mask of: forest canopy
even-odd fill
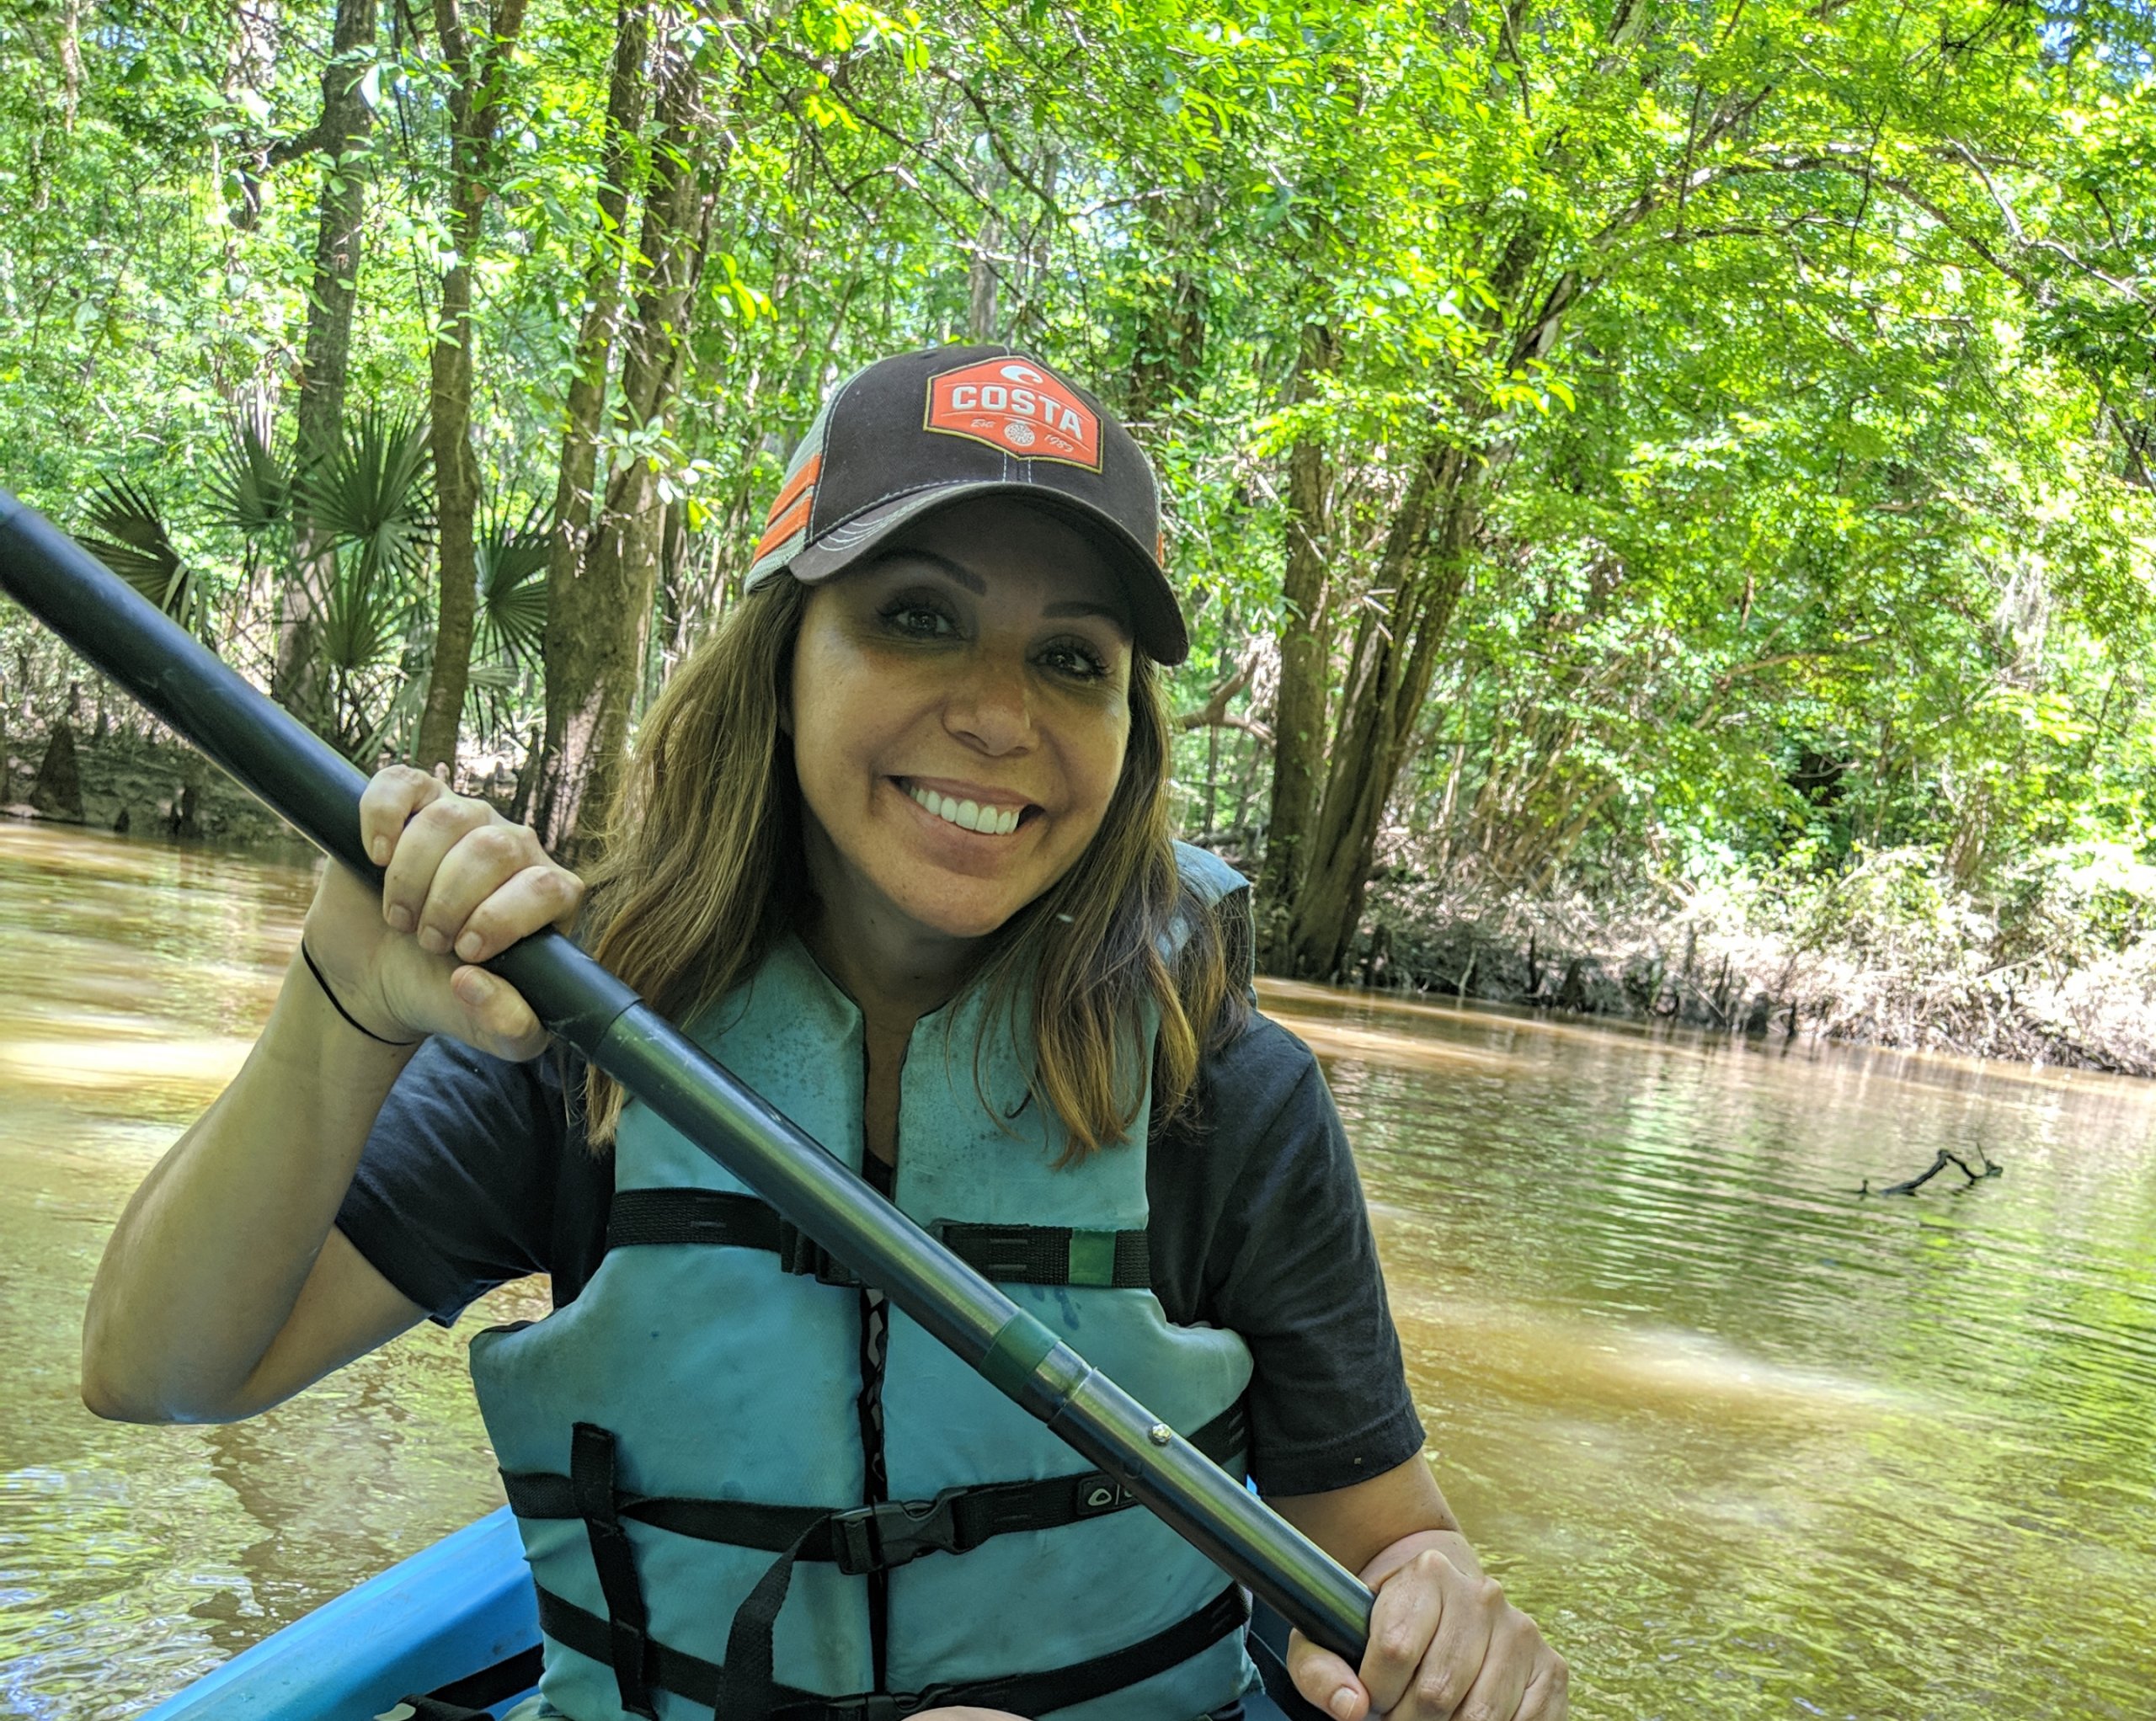
[[[2156,514],[2150,468],[2156,413],[2156,14],[2147,6],[1764,0],[1438,7],[1390,1],[1228,8],[1178,0],[570,6],[552,0],[0,0],[0,480],[51,514],[356,759],[452,762],[563,846],[598,828],[641,709],[734,599],[792,445],[830,383],[872,357],[944,339],[1012,341],[1092,386],[1133,425],[1161,472],[1171,572],[1193,611],[1197,648],[1176,683],[1182,821],[1259,876],[1262,955],[1274,972],[1332,975],[1355,959],[1374,876],[1648,895],[1721,876],[1837,877],[1884,852],[2003,914],[2046,868],[2126,879],[2109,938],[2138,937],[2156,830]],[[5,703],[14,737],[57,718],[68,667],[11,611]]]

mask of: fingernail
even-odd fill
[[[1353,1715],[1356,1706],[1357,1696],[1353,1688],[1343,1686],[1337,1690],[1330,1700],[1328,1707],[1331,1713],[1344,1721]]]
[[[377,835],[370,841],[369,850],[371,858],[377,866],[386,865],[390,858],[392,846],[386,837]]]
[[[410,932],[414,925],[414,917],[409,910],[400,905],[388,905],[386,909],[386,918],[391,927],[398,932]]]
[[[448,940],[440,930],[431,925],[421,927],[417,935],[417,940],[422,949],[432,954],[446,953],[449,947]]]
[[[475,933],[467,932],[457,941],[456,947],[458,954],[467,961],[476,961],[483,947],[482,941]]]

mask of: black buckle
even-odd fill
[[[1119,1511],[1136,1503],[1136,1496],[1127,1489],[1115,1483],[1103,1473],[1095,1473],[1081,1479],[1075,1491],[1075,1511],[1081,1520]]]
[[[807,1233],[781,1216],[779,1219],[776,1251],[782,1271],[791,1275],[813,1276],[820,1283],[859,1288],[862,1281]]]
[[[963,1552],[953,1506],[962,1489],[952,1489],[930,1501],[887,1502],[834,1513],[830,1518],[832,1556],[839,1571],[851,1577],[901,1566],[931,1552]]]

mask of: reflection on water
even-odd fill
[[[1794,1051],[1380,1002],[1310,987],[1267,986],[1266,1004],[1318,1049],[1355,1138],[1417,1395],[1447,1491],[1511,1590],[1572,1656],[1582,1717],[2135,1718],[2156,1715],[2156,1474],[2150,1459],[2156,1420],[2156,1090],[2132,1082],[1881,1053]],[[1939,1148],[1982,1148],[2007,1167],[2003,1179],[1961,1189],[1958,1173],[1905,1200],[1856,1195],[1924,1169]]]
[[[306,868],[0,823],[0,1353],[8,1373],[0,1405],[0,1714],[76,1718],[127,1717],[326,1598],[500,1502],[462,1367],[462,1341],[430,1326],[261,1419],[221,1428],[141,1429],[99,1423],[79,1404],[77,1351],[84,1293],[112,1220],[143,1173],[236,1069],[272,999],[312,887]]]
[[[1381,1002],[1310,987],[1267,986],[1266,1003],[1320,1052],[1356,1142],[1414,1382],[1446,1489],[1509,1587],[1573,1659],[1582,1720],[1820,1716],[1876,1721],[2156,1715],[2156,1473],[2155,1088],[1885,1054],[1807,1053]],[[462,1340],[428,1327],[265,1417],[226,1429],[138,1430],[97,1423],[75,1397],[81,1298],[112,1218],[141,1173],[235,1068],[275,990],[310,886],[303,868],[0,825],[0,1351],[12,1370],[0,1413],[0,1714],[118,1718],[499,1500],[462,1370]],[[1964,1192],[1943,1176],[1912,1200],[1854,1194],[1923,1169],[1940,1146],[1984,1148],[2007,1174]]]

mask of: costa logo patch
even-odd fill
[[[1037,365],[1015,358],[990,358],[934,376],[930,380],[925,428],[930,431],[968,438],[1019,458],[1055,461],[1098,471],[1102,463],[1100,420],[1075,392]]]

